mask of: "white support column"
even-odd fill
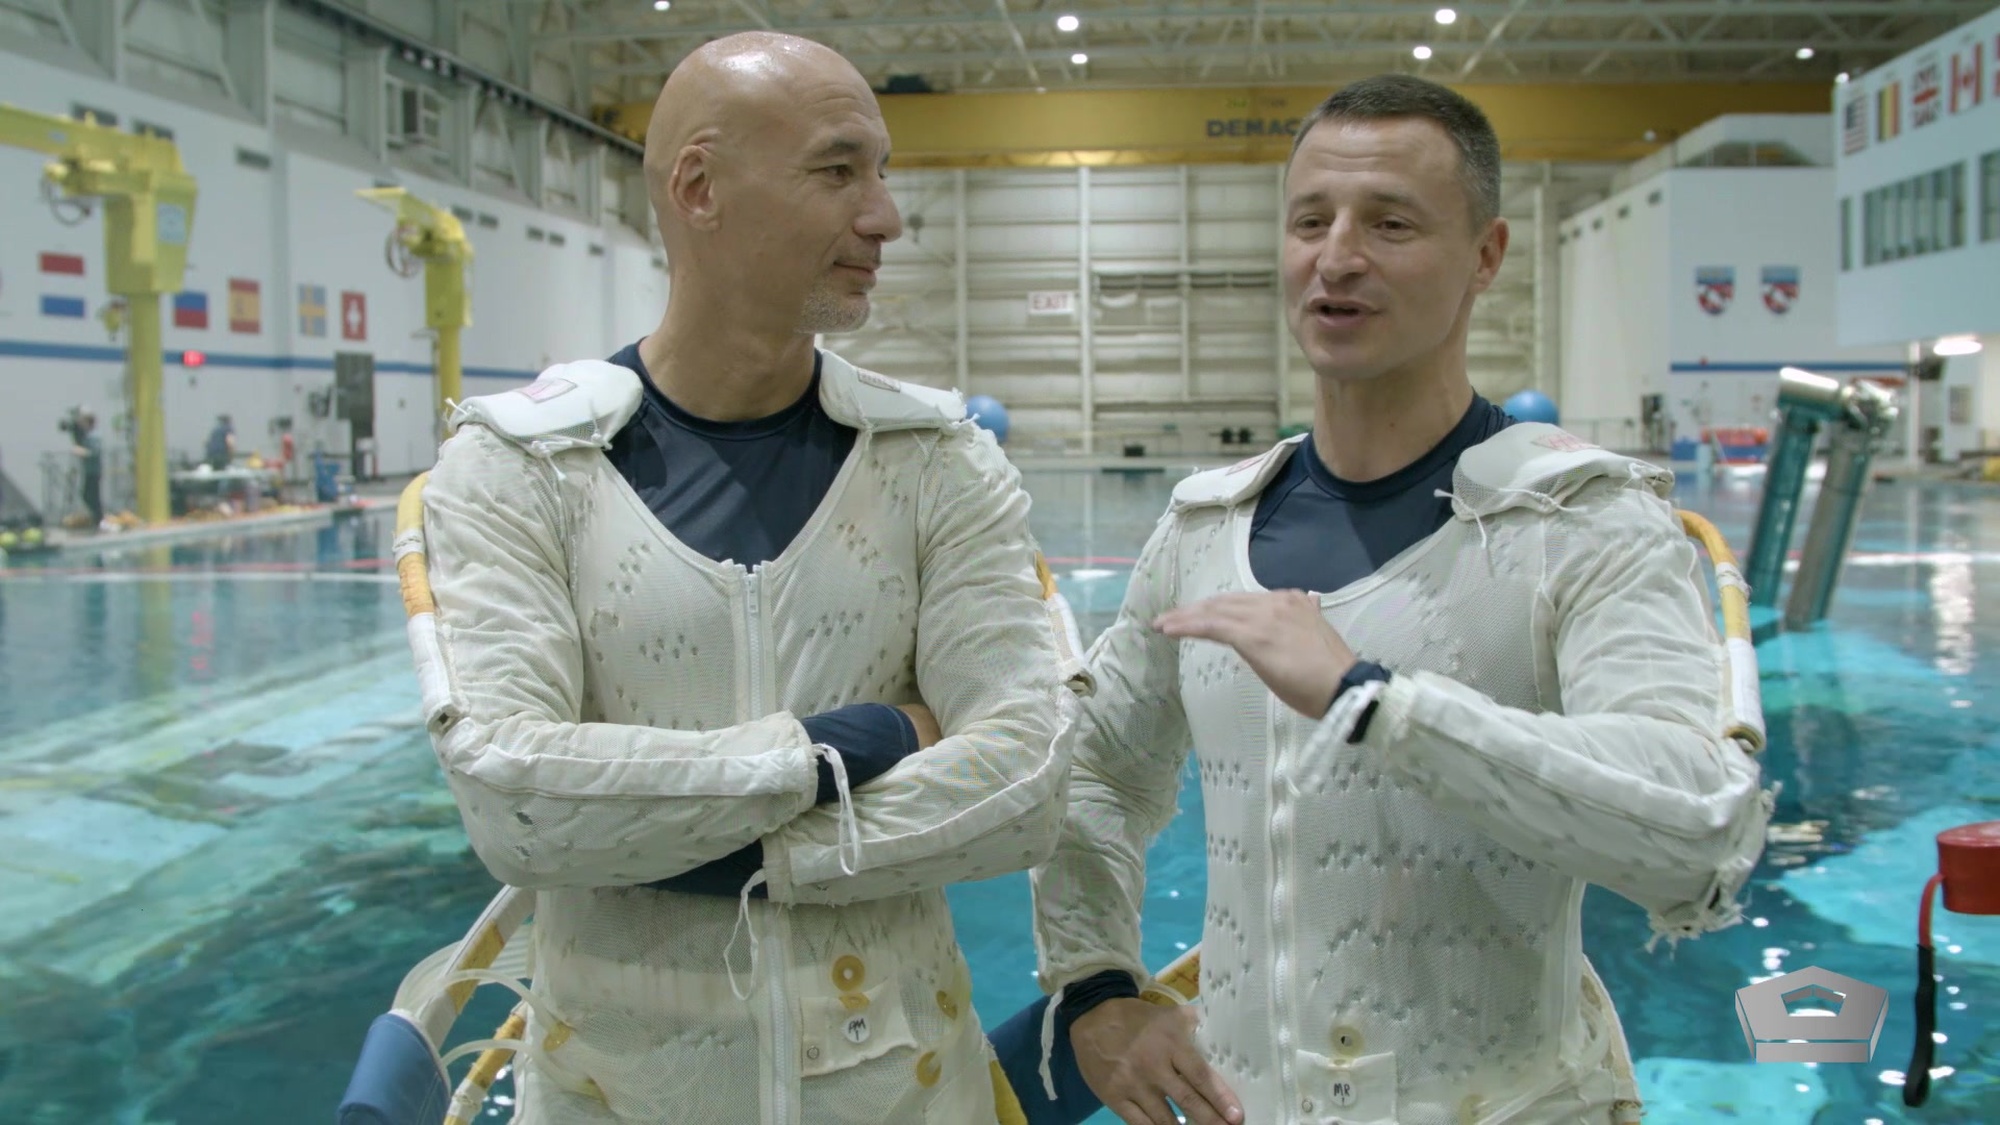
[[[1560,405],[1557,396],[1559,392],[1553,373],[1548,291],[1553,286],[1553,271],[1550,267],[1550,252],[1548,186],[1539,183],[1532,190],[1533,219],[1532,268],[1532,387]]]
[[[955,387],[962,393],[970,394],[969,364],[969,270],[967,169],[959,168],[953,170],[954,216],[954,292],[956,353]]]
[[[222,52],[226,68],[232,76],[235,97],[259,124],[269,128],[273,121],[273,89],[271,64],[274,54],[275,0],[230,0],[222,16],[224,44]]]
[[[1188,271],[1192,263],[1190,170],[1188,165],[1182,163],[1179,167],[1179,335],[1181,400],[1191,402],[1195,393],[1192,359],[1192,338],[1191,309],[1193,292]]]
[[[536,207],[544,206],[544,177],[549,125],[545,119],[518,117],[508,123],[509,139],[513,146],[518,186]]]
[[[347,135],[361,145],[376,163],[386,164],[385,110],[386,48],[369,48],[350,45],[344,60],[346,96],[345,113]]]
[[[123,43],[124,15],[119,0],[72,0],[66,5],[59,1],[50,5],[59,22],[65,22],[67,31],[74,36],[76,44],[101,67],[112,81],[122,83],[125,79]],[[64,21],[65,7],[68,15]]]
[[[1091,169],[1086,165],[1077,168],[1079,199],[1078,239],[1079,251],[1079,289],[1078,310],[1080,338],[1081,411],[1083,421],[1082,452],[1087,455],[1094,451],[1095,408],[1094,401],[1094,291],[1091,260]]]
[[[1923,346],[1921,342],[1911,342],[1908,347],[1908,369],[1905,382],[1906,399],[1903,405],[1905,423],[1905,463],[1913,468],[1922,465],[1922,411],[1923,399],[1922,384],[1913,376],[1923,359]]]
[[[1285,305],[1283,282],[1283,254],[1285,239],[1285,170],[1282,164],[1275,169],[1275,183],[1277,226],[1276,250],[1274,254],[1277,279],[1273,287],[1274,333],[1276,352],[1277,427],[1281,430],[1291,422],[1290,364],[1293,345]]]
[[[454,181],[468,186],[472,182],[474,141],[476,135],[481,93],[477,87],[461,84],[446,95],[449,114],[446,124],[449,166]]]
[[[660,246],[643,167],[637,161],[621,161],[623,182],[620,194],[620,220],[643,235],[656,250]]]
[[[590,143],[584,155],[576,160],[577,169],[575,174],[581,178],[579,189],[579,204],[588,221],[595,226],[602,226],[604,219],[603,192],[604,174],[608,159],[607,151],[601,144]]]

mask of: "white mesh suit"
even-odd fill
[[[1257,1125],[1605,1125],[1637,1119],[1623,1030],[1579,947],[1583,885],[1594,882],[1645,905],[1659,934],[1692,935],[1735,919],[1734,897],[1759,856],[1771,806],[1753,761],[1725,737],[1722,650],[1699,589],[1699,564],[1663,498],[1672,480],[1663,470],[1593,448],[1548,425],[1518,424],[1464,453],[1453,476],[1453,520],[1367,577],[1319,600],[1324,614],[1357,654],[1392,669],[1392,680],[1351,691],[1318,723],[1285,708],[1226,645],[1168,639],[1147,626],[1157,613],[1216,594],[1258,589],[1246,553],[1258,495],[1294,446],[1183,481],[1140,558],[1121,613],[1086,658],[1096,683],[1077,742],[1069,815],[1055,856],[1035,877],[1044,987],[1052,990],[1110,968],[1147,980],[1138,938],[1145,844],[1171,819],[1185,747],[1194,745],[1205,807],[1208,869],[1197,1041]],[[1348,742],[1361,706],[1379,703],[1361,741]]]
[[[988,434],[965,421],[959,397],[861,372],[828,353],[821,364],[820,399],[832,418],[859,431],[851,454],[813,518],[781,555],[753,571],[707,559],[670,536],[601,452],[640,403],[636,374],[598,362],[558,365],[528,387],[464,404],[423,497],[440,637],[425,695],[435,746],[477,854],[501,881],[538,892],[522,1122],[727,1122],[957,1125],[994,1119],[989,1060],[942,887],[1029,866],[1048,857],[1059,825],[1076,702],[1064,682],[1078,667],[1041,596],[1019,478]],[[796,718],[863,701],[898,703],[922,700],[948,736],[854,793],[850,804],[815,806],[817,749]],[[637,885],[688,871],[761,839],[770,901],[677,894]]]

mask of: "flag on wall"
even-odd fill
[[[184,328],[205,329],[209,327],[207,295],[202,292],[184,291],[174,295],[172,299],[173,314],[172,318],[174,326]]]
[[[365,340],[367,336],[367,318],[365,293],[354,291],[342,291],[341,298],[342,339],[351,340]]]
[[[81,296],[53,294],[44,294],[40,300],[40,311],[43,316],[70,318],[83,318],[86,314],[86,300]],[[80,277],[85,273],[85,261],[80,255],[52,252],[42,252],[39,256],[40,271],[45,274]]]
[[[1867,147],[1868,135],[1867,101],[1865,96],[1858,95],[1848,99],[1842,109],[1843,129],[1843,152],[1849,156]]]
[[[1956,114],[1980,104],[1983,92],[1983,43],[1974,43],[1968,48],[1954,52],[1951,63],[1951,84],[1950,107],[1952,113]]]
[[[1703,311],[1711,315],[1721,315],[1733,301],[1734,267],[1699,267],[1696,271],[1696,294],[1698,303]]]
[[[229,328],[231,332],[238,333],[255,334],[261,332],[261,302],[260,285],[258,281],[232,278],[229,282],[228,298]]]
[[[1913,85],[1911,101],[1913,128],[1921,128],[1934,122],[1939,118],[1943,106],[1942,69],[1939,57],[1934,53],[1919,60],[1913,75]]]
[[[1876,142],[1883,142],[1893,139],[1900,131],[1900,107],[1901,87],[1899,81],[1888,81],[1877,92],[1876,125]]]
[[[318,285],[299,285],[298,290],[298,321],[300,336],[322,338],[327,334],[326,288]]]
[[[1762,295],[1764,303],[1772,313],[1780,315],[1786,313],[1799,296],[1799,268],[1790,266],[1767,266],[1762,269]]]

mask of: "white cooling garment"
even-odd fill
[[[1736,920],[1735,897],[1760,853],[1771,806],[1756,763],[1724,736],[1722,649],[1699,588],[1705,577],[1667,502],[1670,473],[1594,448],[1549,425],[1516,424],[1462,455],[1453,479],[1453,520],[1364,579],[1319,599],[1324,615],[1360,657],[1387,666],[1394,678],[1351,691],[1318,723],[1285,708],[1229,647],[1167,638],[1147,627],[1158,612],[1221,593],[1258,589],[1246,553],[1258,495],[1293,446],[1183,481],[1143,552],[1119,617],[1086,658],[1096,682],[1077,745],[1068,816],[1055,857],[1035,875],[1043,986],[1050,991],[1109,968],[1148,978],[1138,943],[1146,845],[1174,815],[1179,770],[1190,742],[1199,760],[1208,853],[1198,1041],[1258,1125],[1604,1125],[1637,1119],[1621,1026],[1580,949],[1580,900],[1594,882],[1645,906],[1658,935],[1690,936]],[[1379,707],[1358,744],[1346,741],[1369,699]]]
[[[600,452],[634,413],[642,390],[634,372],[601,362],[558,365],[526,388],[467,401],[424,494],[444,684],[426,703],[434,744],[477,854],[500,881],[536,891],[533,987],[521,1122],[962,1125],[995,1117],[987,1049],[942,888],[1026,867],[1048,858],[1059,827],[1077,702],[1065,682],[1081,669],[1043,604],[1019,477],[989,435],[965,420],[960,397],[860,371],[826,354],[819,393],[829,415],[860,433],[826,499],[792,544],[753,572],[705,558],[672,537]],[[861,701],[927,703],[948,736],[852,794],[851,809],[815,805],[817,755],[797,718]],[[761,839],[770,901],[695,896],[640,887],[725,855]]]

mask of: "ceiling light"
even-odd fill
[[[1838,73],[1835,80],[1837,84],[1847,84],[1850,80],[1850,74],[1845,71]]]
[[[1057,17],[1056,24],[1059,31],[1066,32],[1075,32],[1080,25],[1079,18],[1072,14],[1064,14]]]
[[[1413,50],[1413,54],[1416,59],[1421,60],[1428,60],[1432,55],[1432,49],[1427,45],[1419,44]]]
[[[1089,60],[1089,56],[1083,52],[1077,52],[1070,55],[1070,60],[1073,65],[1081,66],[1087,64]]]
[[[1970,355],[1979,353],[1983,346],[1979,338],[1969,335],[1940,337],[1933,346],[1933,353],[1941,357]]]
[[[669,10],[671,6],[671,0],[654,0],[653,5],[654,10],[663,12]]]
[[[1815,52],[1813,48],[1809,46],[1802,46],[1795,53],[1795,57],[1800,60],[1808,60],[1814,57]]]
[[[1454,9],[1446,7],[1437,10],[1434,17],[1436,22],[1441,25],[1449,25],[1455,22],[1458,16]]]

